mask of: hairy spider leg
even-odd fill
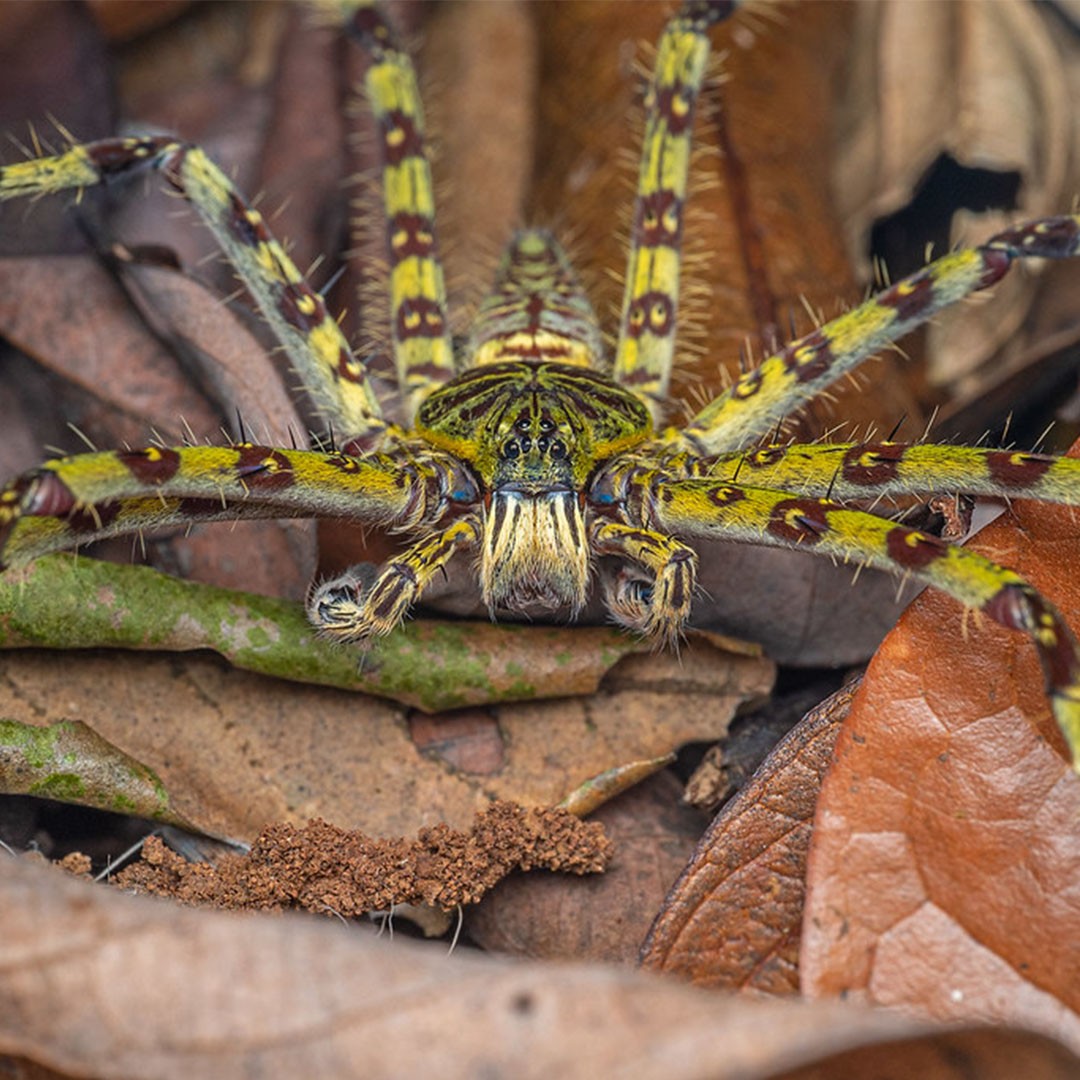
[[[407,457],[397,454],[374,454],[358,458],[339,453],[291,450],[246,444],[227,447],[157,447],[85,454],[51,460],[15,479],[0,491],[0,570],[48,553],[106,537],[175,524],[180,521],[266,517],[314,516],[356,520],[396,528],[409,528],[438,519],[449,502],[474,493],[460,488],[468,479],[438,455]]]
[[[671,536],[627,524],[600,520],[593,523],[589,534],[594,549],[598,554],[618,555],[649,570],[653,581],[643,589],[642,582],[619,577],[613,587],[608,587],[605,598],[609,610],[619,624],[638,632],[662,645],[673,645],[690,615],[696,575],[697,553]]]
[[[341,642],[360,642],[375,635],[384,635],[396,629],[433,579],[458,551],[474,546],[480,535],[476,523],[470,518],[461,518],[442,531],[426,537],[380,567],[369,589],[362,575],[355,569],[314,589],[306,604],[309,619],[324,637]]]
[[[171,186],[188,200],[214,236],[284,348],[301,381],[326,420],[360,446],[375,446],[386,427],[364,365],[353,353],[335,320],[331,317],[321,296],[308,284],[267,227],[262,215],[247,203],[228,178],[200,148],[165,137],[116,138],[74,146],[61,154],[0,167],[0,200],[73,190],[110,183],[148,169],[160,170]]]
[[[709,480],[675,480],[668,482],[656,477],[638,487],[639,512],[661,529],[679,536],[735,541],[802,550],[861,563],[910,576],[932,586],[1007,627],[1027,634],[1034,642],[1042,665],[1054,715],[1070,746],[1074,763],[1080,763],[1080,653],[1075,639],[1059,613],[1019,575],[970,550],[946,542],[930,534],[827,500]]]
[[[412,61],[397,42],[390,24],[379,9],[363,3],[355,9],[346,28],[370,55],[372,61],[364,79],[367,97],[377,123],[389,265],[391,336],[398,381],[406,409],[406,426],[411,425],[416,408],[432,389],[450,380],[456,371],[448,319],[444,274],[437,251],[433,184],[425,146],[423,111]]]
[[[948,254],[786,347],[737,379],[730,388],[699,412],[685,429],[668,433],[672,445],[702,456],[743,448],[770,432],[777,424],[874,353],[897,340],[945,308],[999,281],[1016,258],[1070,258],[1080,252],[1080,215],[1042,219],[1001,232],[981,246]]]
[[[685,4],[666,24],[659,45],[654,74],[646,96],[646,123],[631,228],[631,247],[628,260],[613,373],[615,381],[643,397],[656,418],[666,404],[674,351],[678,309],[683,222],[692,145],[692,122],[709,55],[708,27],[729,16],[737,6],[730,0],[702,0]]]
[[[782,446],[771,445],[714,459],[694,459],[694,473],[755,487],[783,490],[802,495],[828,496],[836,500],[877,498],[883,496],[949,493],[1025,498],[1075,505],[1080,503],[1080,459],[1061,458],[1024,451],[884,441],[871,442]]]

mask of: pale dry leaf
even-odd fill
[[[1072,196],[1067,177],[1078,147],[1070,106],[1069,69],[1077,63],[1074,47],[1064,37],[1055,43],[1053,18],[1026,0],[1000,0],[994,3],[857,5],[846,101],[833,168],[839,212],[864,281],[873,279],[865,256],[870,226],[908,204],[932,165],[946,153],[962,167],[1020,177],[1015,211],[972,214],[962,210],[953,217],[951,244],[977,244],[1017,220],[1069,212]],[[993,306],[973,303],[940,316],[929,329],[927,353],[931,380],[961,393],[971,389],[980,377],[977,369],[1020,330],[1035,295],[1037,280],[1032,274],[1013,274],[995,289]]]
[[[696,643],[681,655],[651,657],[649,682],[638,673],[634,689],[602,689],[591,697],[477,709],[471,739],[484,749],[459,755],[449,736],[461,732],[452,713],[448,718],[448,741],[440,743],[439,721],[390,703],[343,691],[289,684],[227,668],[222,662],[195,655],[176,657],[114,654],[65,656],[60,679],[56,655],[37,651],[0,653],[0,715],[41,725],[57,719],[78,719],[161,777],[177,811],[211,834],[249,840],[269,821],[303,822],[314,815],[376,835],[403,835],[440,820],[463,828],[490,799],[505,798],[533,805],[554,805],[589,778],[624,763],[661,756],[687,742],[721,738],[737,708],[766,695],[773,679],[772,664],[752,657],[729,657],[705,643]],[[571,651],[576,635],[564,630]]]
[[[856,1051],[872,1069],[875,1059],[919,1061],[922,1080],[955,1080],[972,1075],[998,1080],[1022,1075],[1040,1080],[1064,1080],[1080,1067],[1080,1061],[1058,1044],[1018,1031],[943,1031],[903,1018],[827,1003],[812,1005],[734,1001],[643,975],[580,965],[528,965],[468,955],[447,956],[445,947],[379,941],[327,921],[185,910],[65,878],[54,870],[11,859],[0,879],[0,1051],[71,1074],[159,1080],[196,1076],[234,1077],[355,1076],[532,1077],[618,1075],[669,1080],[766,1080],[801,1068],[822,1067],[821,1076],[839,1076],[829,1061]]]

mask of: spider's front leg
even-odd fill
[[[930,534],[824,499],[706,479],[668,480],[656,473],[638,478],[627,510],[658,528],[678,536],[749,542],[759,545],[793,548],[885,569],[921,580],[1007,627],[1025,632],[1037,648],[1055,718],[1069,745],[1075,768],[1080,772],[1080,647],[1060,614],[1019,575],[970,550],[949,544]]]
[[[309,620],[325,637],[341,642],[358,642],[372,637],[389,633],[399,625],[433,579],[457,552],[473,546],[479,541],[480,531],[476,522],[467,517],[455,522],[444,530],[425,538],[379,568],[373,582],[355,567],[313,589],[306,606]]]

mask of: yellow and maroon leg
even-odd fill
[[[656,415],[666,402],[674,350],[679,294],[683,217],[687,190],[694,110],[704,77],[709,51],[708,27],[731,14],[736,5],[730,0],[701,0],[687,4],[668,22],[659,43],[655,70],[646,98],[646,122],[631,229],[631,238],[613,374],[617,382],[643,397]]]
[[[370,581],[361,568],[355,567],[313,589],[307,603],[308,618],[324,637],[343,643],[359,642],[374,636],[387,634],[396,628],[433,579],[457,552],[475,546],[481,533],[471,518],[462,518],[444,530],[427,537],[381,566]]]
[[[171,186],[190,202],[216,239],[286,351],[303,384],[327,421],[357,449],[377,446],[386,427],[363,363],[355,356],[320,295],[311,288],[268,229],[260,213],[246,202],[228,178],[199,148],[168,137],[117,138],[73,146],[61,154],[0,167],[0,200],[74,190],[111,183],[148,169],[159,170]]]
[[[649,577],[645,582],[629,573],[622,573],[605,586],[605,602],[610,613],[620,625],[638,632],[662,645],[674,644],[690,613],[695,588],[697,556],[693,550],[672,537],[653,531],[617,522],[598,520],[590,528],[591,547],[599,554],[614,555],[648,571]]]
[[[638,505],[631,511],[676,536],[741,541],[762,545],[793,548],[889,570],[921,580],[1007,627],[1026,633],[1035,644],[1044,671],[1054,715],[1069,744],[1075,767],[1080,769],[1080,653],[1075,638],[1059,613],[1017,574],[974,552],[948,543],[932,535],[826,500],[711,480],[656,481],[649,483],[645,476],[637,490]]]
[[[243,444],[230,447],[159,447],[79,455],[51,460],[0,488],[0,569],[97,539],[195,521],[257,517],[317,516],[343,518],[402,528],[437,520],[451,502],[471,499],[475,495],[462,471],[434,456],[424,460],[404,455],[374,454],[359,458],[337,453],[289,450]]]
[[[759,487],[842,500],[876,498],[880,496],[938,494],[943,492],[990,496],[1028,498],[1067,504],[1080,504],[1080,459],[1058,457],[1022,451],[883,441],[865,443],[776,445],[694,462],[698,475]]]
[[[372,62],[365,76],[365,89],[378,126],[390,277],[391,333],[398,380],[407,411],[406,423],[410,425],[417,406],[432,389],[450,380],[455,372],[443,270],[437,253],[432,176],[425,148],[423,112],[412,62],[398,43],[382,11],[368,4],[359,4],[347,23],[349,33],[371,54]]]
[[[671,433],[670,444],[697,455],[717,454],[750,445],[861,362],[933,317],[937,312],[1000,280],[1017,257],[1070,258],[1080,253],[1080,216],[1063,216],[1029,223],[1001,232],[984,245],[946,255],[763,361],[759,367],[743,375],[724,393],[703,409],[683,431]]]

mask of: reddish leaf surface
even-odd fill
[[[801,965],[805,989],[814,997],[840,994],[938,1019],[974,1018],[1031,1024],[1080,1044],[1080,781],[1067,764],[1062,740],[1050,715],[1033,649],[1021,636],[965,615],[939,595],[929,592],[919,599],[875,657],[837,745],[837,760],[822,789],[812,849]],[[1012,521],[1001,520],[983,532],[972,546],[1019,570],[1057,604],[1074,628],[1080,627],[1080,547],[1073,510],[1020,503]]]
[[[1021,1031],[941,1031],[917,1021],[837,1004],[736,1001],[636,973],[579,965],[522,964],[471,955],[446,956],[445,947],[379,941],[330,921],[184,910],[61,877],[57,871],[10,859],[0,879],[0,1051],[66,1075],[123,1078],[252,1077],[472,1077],[629,1076],[672,1080],[901,1075],[914,1068],[922,1080],[1014,1080],[1066,1080],[1080,1068],[1080,1060],[1058,1044]]]
[[[771,994],[798,993],[797,961],[803,908],[805,869],[816,799],[841,724],[856,689],[846,686],[813,710],[779,743],[746,787],[724,807],[701,840],[691,860],[666,899],[641,950],[641,963],[646,969],[679,975],[698,985]]]

